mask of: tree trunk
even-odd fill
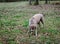
[[[52,0],[49,0],[49,5],[50,3],[50,1]]]
[[[45,4],[48,4],[48,0],[45,0]]]
[[[32,5],[31,0],[29,0],[29,5]]]
[[[35,0],[35,4],[33,5],[39,5],[39,0]]]

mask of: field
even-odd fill
[[[36,6],[34,5],[28,5],[28,2],[10,2],[8,3],[0,3],[0,44],[60,44],[60,5],[55,5],[51,3],[52,4],[41,4]],[[43,29],[41,25],[41,27],[42,28],[38,29],[38,33],[37,40],[35,36],[32,36],[29,38],[27,33],[28,29],[28,22],[29,18],[33,16],[34,14],[38,14],[36,13],[41,13],[45,15],[44,18],[44,22],[45,24]]]

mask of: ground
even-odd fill
[[[49,4],[43,4],[41,1],[42,4],[36,6],[34,5],[28,5],[28,2],[10,2],[8,3],[0,3],[0,44],[60,44],[60,5],[55,5],[51,3]],[[34,36],[32,36],[29,38],[27,33],[28,29],[28,22],[29,18],[33,16],[34,14],[38,14],[36,13],[40,13],[44,14],[44,24],[45,24],[43,29],[41,25],[40,29],[38,29],[38,34],[37,38]]]

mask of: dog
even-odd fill
[[[34,35],[38,36],[37,35],[37,26],[40,25],[40,21],[43,25],[44,27],[44,18],[43,14],[36,14],[30,18],[29,21],[29,31],[28,32],[30,33],[35,31]]]

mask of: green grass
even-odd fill
[[[60,7],[59,9],[60,6],[56,5],[49,4],[51,5],[47,4],[48,5],[44,4],[45,3],[41,1],[40,5],[37,6],[31,5],[32,6],[28,5],[28,2],[16,2],[4,3],[0,3],[0,44],[4,44],[3,38],[6,42],[7,41],[8,44],[20,44],[18,43],[23,44],[59,44],[60,42],[60,9],[59,11]],[[37,40],[35,36],[32,36],[29,38],[27,33],[28,27],[29,18],[33,16],[33,15],[37,13],[43,13],[45,15],[44,18],[44,22],[45,24],[43,29],[41,25],[41,29],[38,29],[38,35]]]

